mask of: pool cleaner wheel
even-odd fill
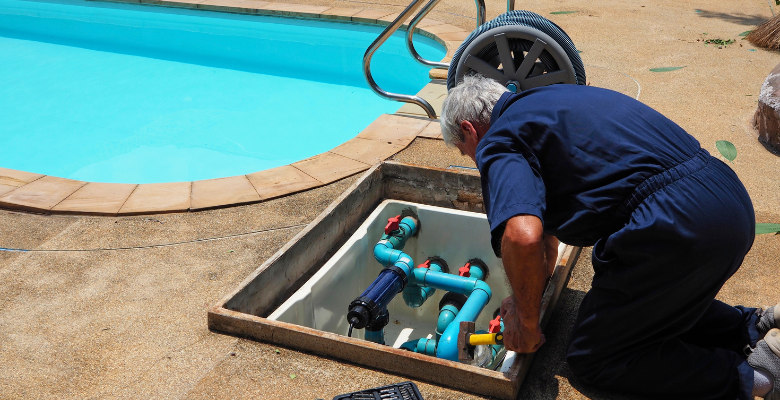
[[[511,91],[516,92],[553,84],[564,83],[585,85],[586,79],[583,63],[573,43],[566,33],[553,23],[540,15],[524,10],[515,10],[503,14],[479,27],[469,35],[454,54],[448,71],[447,88],[451,89],[467,75],[477,73],[496,80],[507,87]]]

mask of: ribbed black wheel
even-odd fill
[[[583,63],[573,43],[566,33],[552,22],[533,12],[522,10],[515,10],[503,14],[479,27],[468,36],[455,53],[448,71],[447,88],[451,89],[468,74],[478,73],[496,80],[516,92],[557,83],[585,84],[586,78]]]

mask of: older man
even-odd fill
[[[738,268],[754,240],[755,221],[751,200],[733,170],[700,148],[699,143],[679,126],[652,109],[622,94],[594,87],[558,84],[513,94],[491,79],[472,75],[448,92],[441,120],[444,140],[475,161],[482,176],[483,195],[491,230],[493,249],[502,258],[513,295],[502,304],[507,348],[520,352],[535,352],[545,341],[539,325],[541,296],[557,253],[557,238],[574,245],[593,246],[592,260],[595,273],[591,289],[582,301],[567,356],[570,367],[581,381],[605,388],[659,397],[749,399],[753,394],[773,399],[780,398],[780,336],[777,324],[779,306],[765,310],[730,306],[713,299],[724,283]]]

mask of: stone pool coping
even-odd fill
[[[111,216],[193,211],[259,202],[318,187],[361,172],[403,150],[417,137],[440,138],[439,123],[403,106],[397,114],[383,114],[354,138],[324,153],[284,166],[243,175],[199,181],[149,184],[126,184],[86,182],[9,169],[0,167],[0,208],[44,213],[102,215]],[[399,14],[371,8],[351,8],[268,2],[256,0],[111,0],[116,2],[133,3],[237,13],[344,21],[369,24],[389,25]],[[417,31],[443,44],[447,49],[446,62],[469,33],[461,28],[437,20],[425,18],[418,25]],[[446,71],[432,69],[431,78],[441,78]]]

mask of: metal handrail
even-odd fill
[[[419,8],[422,0],[412,0],[410,4],[392,21],[372,43],[366,51],[363,58],[363,71],[369,85],[380,96],[399,101],[415,104],[423,108],[430,119],[436,119],[435,110],[427,101],[417,95],[407,95],[388,92],[380,88],[373,78],[370,69],[371,58],[378,48],[394,33],[399,29],[408,16]],[[425,6],[413,19],[410,23],[407,30],[407,46],[413,57],[423,64],[438,68],[449,68],[449,63],[432,62],[421,57],[414,47],[412,40],[413,34],[417,24],[426,16],[439,0],[429,0]],[[476,23],[477,27],[485,23],[485,0],[475,0],[477,11]],[[507,0],[507,10],[511,11],[514,7],[514,0]]]
[[[419,55],[414,46],[412,38],[418,24],[440,0],[430,0],[413,19],[410,23],[407,30],[406,41],[409,52],[417,61],[425,65],[440,69],[448,69],[451,63],[436,62],[428,60]],[[484,0],[475,0],[475,4],[477,9],[476,26],[478,27],[485,23],[485,4]]]
[[[401,101],[415,104],[423,108],[426,112],[429,118],[436,119],[436,114],[432,106],[425,100],[418,96],[400,94],[388,92],[380,88],[376,83],[371,74],[370,67],[370,62],[373,55],[376,51],[402,24],[405,19],[419,7],[422,0],[413,0],[399,15],[391,24],[387,26],[379,36],[369,47],[364,54],[363,63],[363,71],[370,87],[379,95],[394,100]],[[430,0],[435,2],[437,0]]]

